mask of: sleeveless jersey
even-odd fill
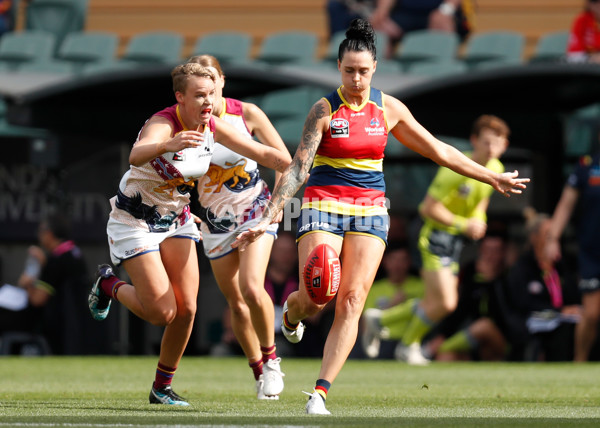
[[[315,157],[305,191],[302,208],[310,208],[332,213],[366,216],[387,214],[383,168],[384,150],[387,142],[388,132],[383,101],[383,93],[379,90],[371,88],[369,98],[359,107],[352,106],[343,98],[341,87],[324,98],[330,106],[330,127],[323,136]]]
[[[267,202],[271,196],[266,183],[261,178],[255,161],[233,151],[217,142],[208,172],[198,182],[198,199],[202,208],[202,227],[203,233],[220,233],[231,232],[249,220],[260,217]],[[247,127],[243,114],[242,101],[223,97],[223,107],[220,117],[235,127],[237,131],[251,139],[251,134]]]
[[[112,208],[110,215],[113,219],[136,228],[140,228],[153,232],[167,231],[172,224],[184,225],[191,217],[189,207],[189,190],[196,179],[207,173],[214,148],[214,120],[212,116],[204,131],[204,141],[200,147],[188,148],[175,153],[166,153],[140,166],[131,165],[120,181],[118,194],[110,200]],[[170,120],[174,129],[173,136],[187,130],[181,118],[178,105],[174,105],[154,114]]]

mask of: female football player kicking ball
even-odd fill
[[[373,29],[367,20],[357,19],[352,22],[339,48],[338,67],[341,74],[342,86],[313,105],[305,122],[301,143],[293,159],[275,188],[272,198],[261,222],[239,236],[235,245],[242,249],[261,235],[302,185],[311,168],[298,225],[299,264],[303,266],[314,247],[327,242],[341,257],[341,278],[337,296],[334,320],[325,344],[319,377],[306,406],[308,414],[330,414],[325,405],[328,390],[343,366],[356,340],[361,312],[385,249],[389,222],[386,205],[382,167],[383,155],[389,132],[411,149],[459,173],[489,184],[502,194],[521,193],[529,179],[519,179],[517,172],[498,174],[473,161],[455,148],[436,139],[417,122],[403,103],[369,86],[377,64]],[[302,339],[304,328],[301,320],[322,310],[325,305],[313,302],[303,286],[288,297],[284,311],[282,332],[294,344]]]

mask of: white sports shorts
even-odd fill
[[[235,249],[231,247],[236,238],[241,232],[245,231],[259,223],[261,218],[256,218],[246,222],[238,228],[230,232],[218,233],[210,233],[207,227],[202,223],[201,229],[203,246],[205,255],[210,259],[216,259],[224,256],[235,250]],[[278,223],[272,223],[265,232],[277,238]]]
[[[120,265],[122,261],[139,255],[154,251],[159,251],[160,244],[166,239],[171,237],[192,239],[197,243],[200,239],[200,234],[196,223],[192,220],[187,221],[184,225],[180,226],[178,222],[174,223],[167,232],[153,233],[129,226],[117,221],[110,217],[107,226],[107,232],[111,261],[116,266]]]

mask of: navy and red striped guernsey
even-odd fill
[[[384,215],[388,212],[385,203],[385,185],[383,171],[384,150],[387,142],[388,131],[383,100],[383,93],[379,90],[370,87],[370,97],[360,106],[351,106],[344,98],[340,88],[324,97],[330,107],[330,127],[323,136],[315,157],[309,179],[305,190],[302,208],[311,208],[332,213],[367,216],[372,215]]]

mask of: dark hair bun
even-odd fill
[[[369,21],[361,18],[357,18],[352,21],[349,28],[346,32],[346,38],[350,40],[362,40],[368,43],[374,43],[375,35],[374,30]]]

